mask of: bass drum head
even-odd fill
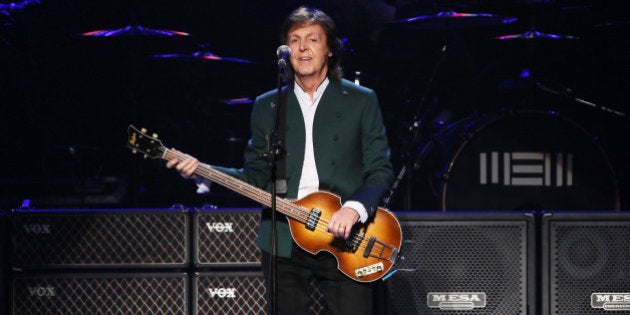
[[[610,163],[603,150],[597,143],[595,138],[574,122],[553,112],[532,111],[528,112],[514,112],[477,119],[467,118],[450,126],[435,139],[436,150],[444,157],[444,152],[451,152],[447,160],[442,162],[438,186],[442,210],[616,210],[620,207],[617,183]]]

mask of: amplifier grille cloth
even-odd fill
[[[555,314],[596,314],[609,313],[614,314],[618,312],[592,308],[590,303],[591,293],[629,293],[630,289],[630,221],[618,222],[565,222],[559,221],[552,223],[551,246],[551,293],[550,300]]]
[[[89,274],[82,275],[58,275],[32,276],[23,278],[17,277],[13,282],[13,314],[25,315],[56,314],[178,314],[187,315],[187,277],[183,275],[141,275],[113,276]]]
[[[260,249],[255,244],[255,240],[257,236],[257,229],[260,218],[260,210],[240,210],[214,211],[201,211],[197,212],[195,217],[196,235],[196,253],[195,263],[199,266],[212,266],[242,264],[247,265],[259,265],[261,257]]]
[[[433,292],[485,292],[487,296],[487,304],[485,308],[479,308],[468,311],[450,311],[457,315],[478,314],[525,314],[527,308],[526,293],[526,276],[527,272],[526,253],[526,223],[516,222],[497,223],[493,222],[401,222],[404,238],[402,253],[405,259],[399,261],[395,267],[400,271],[386,282],[387,286],[389,310],[391,314],[447,314],[448,311],[427,307],[427,294]]]
[[[265,314],[264,310],[267,306],[266,295],[266,290],[264,284],[264,278],[261,272],[224,272],[220,273],[206,273],[195,276],[195,308],[194,313],[199,314],[223,314],[227,315],[232,314]],[[325,303],[321,290],[316,282],[312,281],[310,285],[311,298],[309,302],[308,313],[313,315],[328,314],[328,309]]]
[[[185,265],[188,261],[188,217],[185,211],[165,211],[161,212],[139,211],[103,213],[90,213],[86,212],[49,214],[45,213],[19,214],[14,216],[13,240],[14,256],[13,265],[20,267],[93,267],[115,265],[131,265],[135,267],[163,265]]]

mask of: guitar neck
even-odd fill
[[[215,169],[209,165],[201,162],[195,172],[195,174],[227,188],[266,206],[271,207],[272,200],[271,193],[254,186]],[[276,197],[276,210],[283,214],[301,222],[307,222],[309,211],[282,198]],[[165,148],[162,158],[166,160],[176,159],[180,161],[184,160],[188,155]]]

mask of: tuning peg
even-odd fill
[[[157,139],[158,138],[158,134],[156,133],[154,133],[152,134],[153,138]]]
[[[143,157],[143,158],[148,159],[149,157],[149,155],[145,154]]]
[[[137,152],[137,150],[135,149],[133,149],[131,150],[133,154],[136,154]]]
[[[147,129],[145,128],[141,128],[141,132],[144,133],[148,132],[147,131]]]

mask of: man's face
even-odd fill
[[[322,27],[318,23],[304,26],[296,26],[289,31],[288,38],[288,44],[291,49],[291,63],[296,76],[303,78],[320,78],[323,80],[327,73],[328,58],[332,56],[327,43],[326,35]]]

